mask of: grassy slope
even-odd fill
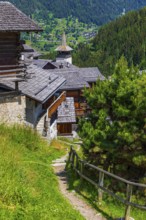
[[[56,146],[56,143],[52,143],[55,147],[49,147],[48,144],[41,139],[34,133],[29,129],[25,129],[21,127],[16,127],[10,128],[0,125],[0,220],[9,219],[20,219],[50,220],[58,220],[62,219],[69,220],[81,220],[83,219],[78,212],[74,210],[68,202],[64,199],[60,193],[58,188],[58,184],[55,176],[50,165],[53,159],[57,158],[63,154],[63,150],[60,145]]]

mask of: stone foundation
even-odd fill
[[[41,104],[35,104],[37,103],[33,100],[24,96],[14,94],[16,95],[2,96],[0,98],[0,123],[13,124],[17,123],[20,124],[24,124],[31,127],[35,129],[42,135],[49,139],[57,138],[57,124],[55,119],[54,123],[50,126],[50,119],[47,118],[47,113],[43,112]],[[45,123],[47,120],[48,127],[49,128],[45,129]]]
[[[12,95],[8,96],[0,97],[0,123],[6,123],[10,124],[15,123],[24,123],[25,121],[25,117],[26,101],[25,96],[19,96],[21,95],[15,96]]]

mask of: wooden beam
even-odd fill
[[[10,95],[18,95],[22,93],[19,91],[7,91],[9,92],[5,91],[7,92],[0,92],[0,97],[2,97]]]
[[[24,73],[13,73],[11,74],[5,74],[1,75],[0,73],[0,78],[14,77],[23,77],[24,75]]]
[[[48,117],[50,118],[51,117],[54,112],[55,114],[55,110],[56,112],[58,108],[63,101],[65,101],[66,97],[66,92],[63,92],[52,104],[49,108],[48,111]]]
[[[5,68],[15,68],[20,67],[18,68],[22,67],[23,69],[24,65],[22,64],[18,65],[20,64],[16,65],[0,65],[0,69]]]
[[[20,72],[24,72],[25,68],[20,68],[18,69],[14,69],[4,70],[0,70],[0,75],[7,73]]]
[[[23,75],[22,75],[18,77],[14,76],[16,77],[12,76],[9,75],[9,77],[0,77],[0,83],[7,81],[11,81],[14,82],[19,81],[17,82],[24,81],[25,81],[25,79]]]

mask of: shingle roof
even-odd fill
[[[74,123],[76,122],[75,109],[74,102],[74,98],[72,97],[68,97],[67,96],[66,101],[62,102],[62,103],[58,108],[58,116],[57,123]]]
[[[60,88],[63,90],[71,90],[82,89],[85,87],[90,87],[89,83],[98,81],[97,80],[97,79],[104,80],[104,76],[101,73],[97,67],[81,68],[75,66],[71,64],[68,67],[67,62],[63,61],[64,62],[56,62],[48,60],[43,60],[39,59],[37,60],[33,60],[33,63],[36,65],[41,67],[42,68],[50,62],[52,64],[57,68],[55,69],[50,69],[46,71],[49,71],[51,74],[51,72],[56,75],[65,78],[66,80],[65,84]],[[60,64],[63,64],[63,68],[59,69]]]
[[[66,90],[83,89],[85,87],[89,87],[89,85],[80,75],[80,71],[79,73],[78,69],[73,70],[71,69],[56,69],[54,70],[50,70],[56,75],[61,76],[66,79],[66,83],[61,87],[62,90]]]
[[[66,46],[61,45],[55,49],[55,51],[66,52],[67,52],[74,50],[70,47],[66,45]]]
[[[43,68],[49,63],[53,65],[54,67],[59,69],[62,64],[63,66],[62,65],[63,69],[75,69],[79,68],[77,67],[76,66],[65,61],[56,61],[58,62],[54,61],[53,61],[45,59],[36,59],[38,60],[33,60],[33,63],[39,67]]]
[[[57,67],[55,68],[60,68],[61,65],[63,65],[63,69],[77,69],[78,67],[63,60],[61,61],[56,61],[58,62],[54,61],[50,62],[55,66]]]
[[[38,60],[33,60],[33,64],[39,67],[43,68],[50,62],[52,62],[50,60],[42,59],[36,59]]]
[[[96,79],[104,80],[104,76],[100,73],[99,69],[95,67],[88,68],[84,68],[70,67],[72,68],[58,69],[50,70],[56,75],[64,77],[66,79],[66,83],[60,88],[63,90],[68,90],[83,89],[85,87],[90,87],[89,83],[91,82],[95,82],[98,80]]]
[[[0,31],[25,31],[29,32],[34,31],[42,31],[42,29],[33,21],[18,9],[12,4],[9,2],[0,1]]]
[[[28,68],[28,72],[31,73],[32,73],[31,78],[26,81],[22,82],[19,83],[19,88],[23,94],[36,100],[42,103],[43,103],[56,92],[65,81],[65,79],[61,76],[57,76],[54,74],[48,71],[46,71],[32,64]],[[9,87],[14,89],[14,84],[15,83],[6,81],[6,82],[3,83],[4,85],[9,86]]]
[[[79,69],[80,73],[81,76],[88,82],[95,82],[98,80],[96,79],[104,80],[105,78],[101,73],[97,67],[89,67],[87,68],[81,68]]]
[[[73,50],[72,48],[67,45],[66,41],[66,37],[65,33],[63,33],[62,38],[62,44],[55,49],[55,51],[64,52],[69,52]]]

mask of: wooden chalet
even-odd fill
[[[86,86],[86,88],[91,88],[93,84],[95,84],[97,80],[97,79],[104,80],[104,78],[102,74],[100,72],[98,68],[76,68],[72,67],[72,68],[65,69],[61,69],[55,70],[54,71],[56,75],[64,77],[66,79],[66,83],[62,86],[61,90],[67,91],[66,92],[66,96],[68,97],[72,97],[74,98],[74,102],[76,115],[77,119],[79,117],[87,116],[88,113],[91,112],[91,108],[88,106],[85,98],[83,95],[83,90]]]
[[[31,125],[39,131],[42,135],[48,136],[52,138],[58,135],[71,135],[73,130],[74,125],[79,117],[85,117],[91,110],[83,96],[83,88],[91,88],[94,83],[98,80],[96,79],[104,80],[103,76],[100,72],[98,68],[79,68],[73,65],[70,59],[72,49],[66,45],[66,38],[64,33],[62,41],[62,45],[57,48],[58,54],[56,61],[36,59],[35,61],[32,57],[27,56],[28,59],[32,60],[33,64],[27,67],[27,75],[30,79],[26,81],[18,80],[22,81],[18,84],[22,94],[26,97],[25,106],[25,121],[27,124]],[[13,91],[18,90],[18,85],[8,81],[3,84],[3,86],[6,90],[13,89]],[[33,51],[28,48],[23,46],[23,55]],[[18,53],[17,64],[15,65],[20,66],[19,61],[20,53]]]
[[[86,86],[86,88],[90,88],[96,83],[97,79],[104,80],[104,76],[102,75],[97,67],[81,68],[79,68],[71,64],[70,63],[69,67],[67,62],[54,62],[43,60],[38,60],[34,61],[35,65],[42,67],[40,68],[46,67],[48,63],[50,63],[54,66],[52,69],[48,67],[48,71],[53,73],[56,75],[61,76],[66,79],[66,80],[65,84],[61,87],[61,91],[66,91],[66,97],[72,97],[74,98],[74,102],[76,114],[77,117],[82,117],[87,115],[91,110],[89,106],[87,104],[86,100],[83,96],[83,90]],[[60,65],[62,65],[62,68],[60,68]]]
[[[72,132],[76,126],[77,121],[81,117],[85,117],[92,111],[90,107],[88,105],[84,96],[83,95],[83,90],[86,86],[86,88],[90,88],[96,83],[97,79],[104,80],[104,76],[100,73],[99,69],[95,67],[93,68],[79,68],[71,64],[69,66],[66,61],[62,62],[49,61],[45,60],[35,60],[34,63],[38,67],[47,69],[47,65],[49,65],[47,72],[53,73],[58,76],[60,76],[66,79],[66,82],[61,86],[60,91],[61,92],[65,91],[66,93],[66,100],[70,99],[71,97],[72,102],[67,102],[71,104],[69,104],[65,105],[66,101],[64,101],[58,109],[58,117],[57,121],[58,135],[71,135]],[[51,67],[50,63],[54,66],[51,70],[50,66]],[[74,111],[75,113],[75,120],[74,118],[73,113]],[[61,69],[60,65],[62,65]],[[69,113],[70,111],[71,115]],[[68,117],[67,115],[68,112]]]
[[[42,68],[52,72],[57,75],[60,76],[64,77],[66,79],[66,83],[62,86],[61,91],[66,91],[66,97],[72,97],[74,98],[74,102],[76,117],[82,117],[87,115],[91,110],[89,106],[87,104],[86,100],[83,96],[83,90],[86,86],[86,88],[90,88],[96,83],[97,79],[104,80],[104,76],[101,73],[97,67],[81,68],[78,67],[72,64],[72,60],[71,55],[72,48],[69,47],[66,42],[66,37],[64,32],[62,38],[62,44],[55,50],[59,53],[58,54],[55,61],[47,60],[42,60],[40,59],[33,61],[34,64]],[[71,60],[67,60],[70,59],[71,57]]]
[[[29,80],[19,82],[19,88],[21,92],[22,96],[25,96],[25,103],[23,103],[24,106],[22,111],[24,111],[24,123],[34,128],[39,131],[40,134],[49,138],[53,138],[57,136],[57,111],[59,106],[66,98],[66,93],[62,91],[58,92],[65,82],[65,79],[50,72],[44,70],[32,64],[27,68],[28,75],[30,72],[30,76]],[[8,88],[12,90],[15,90],[14,82],[6,81],[3,85]]]
[[[34,65],[38,66],[41,68],[53,73],[58,76],[60,76],[66,79],[66,81],[64,85],[60,88],[60,91],[65,91],[66,93],[66,101],[64,101],[58,109],[58,116],[57,123],[58,135],[70,135],[76,126],[75,125],[79,118],[81,117],[85,117],[92,111],[90,107],[88,105],[84,96],[83,95],[83,90],[86,86],[86,88],[90,88],[96,83],[97,79],[104,80],[104,76],[102,75],[97,67],[85,68],[80,68],[76,66],[74,66],[71,61],[67,59],[71,57],[71,48],[66,45],[66,38],[63,34],[62,45],[60,46],[55,50],[59,52],[57,56],[56,61],[44,60],[39,59],[34,61],[33,60]],[[68,104],[64,103],[68,102]],[[74,115],[75,113],[75,117],[74,119]],[[69,113],[70,111],[71,115]]]
[[[57,136],[57,110],[59,106],[66,98],[66,93],[60,90],[66,80],[61,76],[55,75],[54,73],[46,71],[39,67],[35,65],[25,62],[32,60],[30,56],[25,56],[24,52],[29,53],[33,53],[30,49],[23,46],[20,37],[21,32],[30,32],[34,31],[37,32],[42,30],[38,25],[19,10],[15,6],[8,2],[3,2],[3,0],[0,4],[0,122],[11,123],[22,123],[30,126],[34,128],[44,135],[49,138],[53,138]]]
[[[18,87],[18,82],[23,78],[26,76],[26,66],[24,65],[23,58],[21,55],[22,47],[20,40],[20,33],[23,32],[30,32],[34,31],[37,32],[42,30],[39,26],[19,10],[13,5],[10,3],[1,1],[0,4],[0,82],[2,82],[2,80],[10,80],[14,81],[16,85],[16,90]]]

